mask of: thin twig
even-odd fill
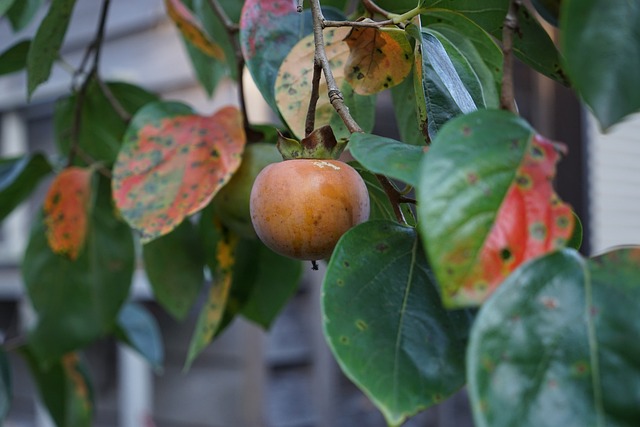
[[[379,28],[390,25],[394,25],[393,20],[389,19],[390,20],[378,21],[331,21],[327,20],[323,21],[323,27],[356,27],[375,28]]]
[[[503,26],[502,48],[503,54],[503,73],[501,85],[500,105],[501,109],[517,113],[515,102],[513,76],[513,36],[518,30],[518,10],[521,6],[521,0],[510,0],[509,9],[505,18]]]
[[[372,14],[378,14],[384,16],[386,19],[391,13],[382,8],[375,3],[371,0],[362,0],[362,5],[364,6],[366,10]]]
[[[89,58],[93,57],[93,63],[82,84],[78,90],[72,126],[71,141],[67,162],[67,167],[73,164],[75,157],[79,150],[82,121],[82,111],[89,86],[94,78],[99,80],[98,75],[100,56],[102,44],[104,37],[108,12],[110,4],[110,0],[103,0],[102,7],[100,12],[99,23],[95,37],[88,47],[82,60],[80,66],[72,79],[73,84],[75,85],[75,81],[84,71],[88,63]]]
[[[337,85],[327,57],[324,42],[322,23],[324,20],[320,5],[319,0],[311,0],[310,2],[313,21],[313,28],[315,48],[315,61],[320,61],[328,88],[328,94],[330,102],[348,129],[350,133],[359,132],[363,132],[362,128],[356,122],[345,105],[343,96]]]
[[[129,123],[132,119],[132,115],[126,110],[120,102],[115,96],[107,84],[101,79],[97,79],[98,84],[103,93],[111,105],[118,115],[125,123]]]
[[[225,27],[226,31],[231,35],[237,33],[239,30],[239,26],[230,19],[223,8],[217,0],[208,0],[209,5],[217,16],[222,22]]]
[[[406,218],[405,218],[400,206],[401,200],[405,198],[400,195],[398,191],[387,177],[383,175],[375,174],[376,177],[380,183],[388,198],[392,206],[395,215],[397,220],[402,224],[407,224]]]
[[[309,136],[315,127],[315,116],[316,112],[317,102],[319,98],[319,87],[322,71],[322,66],[319,62],[314,60],[314,64],[312,81],[312,85],[307,114],[305,124],[305,136]]]
[[[5,352],[10,352],[18,350],[26,345],[26,336],[22,335],[18,335],[7,340],[2,344],[2,347]]]
[[[303,11],[303,0],[297,0],[297,11],[298,13],[302,13]]]

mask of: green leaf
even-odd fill
[[[94,159],[110,165],[114,162],[120,149],[130,116],[134,115],[141,107],[158,99],[155,95],[137,86],[119,82],[104,83],[105,87],[117,101],[124,112],[118,112],[98,82],[94,79],[89,85],[82,101],[81,122],[78,137],[78,146]],[[74,123],[78,99],[77,93],[61,99],[55,104],[54,119],[55,134],[57,147],[63,155],[67,156],[72,144]]]
[[[419,179],[419,168],[425,153],[424,147],[416,146],[407,144],[391,139],[369,134],[357,133],[352,135],[349,145],[350,152],[359,163],[374,173],[385,175],[392,178],[400,180],[412,186],[417,186]]]
[[[428,119],[428,128],[429,136],[433,139],[444,124],[455,116],[471,112],[477,109],[473,99],[464,83],[458,74],[450,58],[438,38],[429,32],[423,30],[421,49],[423,54],[416,58],[421,63],[422,90],[426,106],[426,112]]]
[[[6,417],[10,409],[12,397],[12,392],[11,369],[8,357],[2,348],[0,346],[0,426]]]
[[[146,272],[156,299],[171,315],[180,320],[184,319],[189,312],[200,292],[204,282],[204,274],[205,256],[196,227],[189,220],[185,221],[170,233],[143,245],[143,258]]]
[[[129,227],[114,217],[114,208],[111,203],[108,180],[101,179],[96,204],[92,211],[84,249],[75,261],[53,253],[48,245],[42,219],[38,218],[34,224],[22,266],[22,273],[30,299],[38,316],[36,327],[29,333],[28,341],[36,358],[43,363],[58,359],[65,353],[84,346],[111,330],[122,305],[128,294],[134,267],[134,252],[133,239]]]
[[[27,55],[31,44],[31,40],[22,40],[24,41],[17,42],[0,54],[0,75],[8,74],[19,71],[26,67]]]
[[[0,17],[3,17],[8,10],[12,7],[16,0],[0,0]]]
[[[7,16],[12,27],[15,33],[16,32],[23,30],[32,20],[37,12],[43,4],[43,0],[20,0],[14,2],[12,7],[7,12]]]
[[[562,4],[562,0],[532,0],[532,4],[535,8],[538,13],[548,22],[557,27],[561,4]]]
[[[54,62],[58,57],[73,10],[76,0],[52,0],[49,10],[39,27],[31,44],[27,58],[28,96],[30,97],[38,86],[42,83],[48,80]]]
[[[640,67],[640,35],[637,30],[640,26],[640,2],[619,0],[564,0],[561,13],[562,49],[566,59],[565,65],[574,87],[591,109],[604,130],[619,122],[626,116],[640,109],[640,88],[637,71]]]
[[[176,102],[155,102],[145,106],[135,115],[125,134],[124,141],[113,169],[113,197],[125,220],[142,234],[141,242],[146,243],[173,230],[188,216],[198,212],[208,205],[220,188],[227,183],[239,166],[246,139],[240,111],[235,106],[225,106],[209,117],[194,114],[190,107]]]
[[[27,361],[32,375],[36,383],[41,399],[58,427],[92,427],[93,415],[95,405],[91,381],[86,363],[78,353],[68,353],[56,360],[44,365],[40,364],[38,358],[30,348],[26,347],[22,350],[22,354]]]
[[[628,337],[640,336],[640,328],[636,315],[640,309],[639,248],[628,248],[614,251],[588,261],[583,259],[573,250],[568,249],[550,254],[529,263],[516,271],[481,309],[473,328],[467,358],[469,390],[477,427],[587,425],[608,426],[635,426],[640,418],[640,370],[637,362],[640,358],[640,343]]]
[[[501,39],[501,30],[508,8],[508,1],[500,0],[484,0],[480,2],[476,0],[425,0],[424,5],[425,9],[422,15],[428,21],[429,17],[440,12],[461,14],[491,34],[499,34]]]
[[[573,211],[574,223],[574,229],[570,239],[567,243],[567,247],[577,250],[581,248],[583,241],[583,226],[581,221],[577,214]]]
[[[164,359],[164,352],[160,330],[155,318],[140,304],[129,302],[123,306],[118,315],[117,324],[115,328],[115,334],[121,342],[124,342],[146,359],[156,370],[161,370]]]
[[[363,390],[384,415],[389,425],[398,426],[408,417],[443,400],[460,388],[465,383],[464,358],[467,335],[471,319],[466,311],[448,311],[442,307],[436,287],[415,229],[386,221],[369,221],[354,228],[345,234],[339,242],[329,263],[323,286],[322,304],[325,336],[344,373]]]
[[[573,218],[571,208],[560,200],[553,190],[552,184],[559,155],[553,143],[541,137],[521,118],[502,110],[480,110],[450,121],[438,134],[422,164],[420,184],[418,188],[418,209],[420,230],[446,306],[453,307],[476,305],[484,301],[509,273],[525,261],[566,245],[572,234]]]
[[[502,63],[497,69],[491,70],[488,63],[480,54],[473,42],[456,28],[446,24],[436,24],[429,27],[439,39],[452,60],[456,70],[463,80],[478,107],[491,108],[498,108],[500,102],[498,84],[501,80]],[[500,50],[494,60],[501,60],[502,56]],[[488,40],[496,47],[494,42],[487,36]],[[489,56],[488,60],[494,59]]]
[[[393,107],[400,137],[404,143],[420,146],[425,145],[425,135],[422,134],[417,108],[416,94],[414,90],[414,73],[410,73],[410,75],[401,83],[390,90],[392,97]]]
[[[0,159],[0,221],[4,220],[16,207],[30,195],[42,178],[49,174],[52,171],[51,166],[45,156],[39,153],[37,154],[32,154],[17,158],[10,158]]]
[[[296,43],[305,36],[312,32],[312,25],[311,12],[307,7],[302,14],[298,13],[294,2],[277,0],[245,0],[240,21],[240,41],[243,55],[248,69],[261,93],[274,112],[278,111],[275,100],[274,88],[277,74],[282,62]],[[324,18],[330,20],[344,20],[344,15],[332,8],[323,8]]]

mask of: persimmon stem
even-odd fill
[[[319,268],[318,264],[316,260],[313,260],[311,261],[312,265],[312,270],[317,271]]]
[[[314,64],[312,81],[312,85],[307,114],[305,124],[305,136],[309,136],[315,128],[315,116],[317,104],[319,97],[319,87],[322,71],[322,66],[319,61],[314,60]]]
[[[362,129],[351,115],[344,102],[343,96],[336,82],[327,57],[324,43],[323,30],[323,24],[324,19],[320,5],[319,0],[310,0],[311,9],[313,21],[313,29],[315,48],[315,56],[314,61],[318,61],[321,65],[328,88],[328,94],[330,102],[346,126],[350,133],[363,132]]]
[[[503,73],[501,85],[500,104],[501,109],[509,111],[517,114],[517,110],[515,102],[513,75],[513,35],[519,30],[518,17],[518,10],[522,5],[521,0],[510,0],[509,4],[509,8],[503,24],[502,44],[503,58]]]
[[[84,73],[90,57],[93,57],[93,62],[89,71],[86,75],[81,86],[77,91],[77,95],[72,125],[71,137],[71,144],[68,155],[67,162],[67,167],[72,165],[79,150],[82,121],[82,111],[89,86],[94,78],[98,81],[99,64],[102,44],[104,37],[108,12],[110,4],[110,0],[103,0],[98,27],[94,39],[89,45],[79,67],[72,78],[72,85],[75,86],[77,78]]]

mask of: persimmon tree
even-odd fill
[[[91,426],[94,399],[81,350],[98,339],[110,335],[140,352],[154,367],[162,364],[161,332],[143,306],[127,301],[134,269],[141,260],[158,303],[176,319],[184,319],[199,297],[205,300],[185,358],[186,367],[239,315],[267,328],[296,288],[304,263],[275,254],[257,239],[247,216],[250,182],[262,167],[275,161],[276,145],[286,158],[333,158],[341,154],[359,172],[369,190],[370,218],[343,234],[327,262],[321,301],[325,336],[342,370],[378,407],[391,427],[446,399],[466,384],[477,426],[638,425],[640,421],[640,321],[640,249],[628,246],[590,259],[578,253],[582,234],[579,219],[552,189],[557,165],[568,153],[564,144],[549,140],[519,116],[513,88],[513,56],[532,69],[574,90],[606,130],[640,108],[640,2],[621,0],[482,0],[309,0],[165,0],[167,16],[177,25],[203,91],[211,95],[224,77],[237,80],[238,102],[207,116],[128,82],[104,80],[99,67],[110,1],[102,0],[95,36],[69,78],[71,89],[55,106],[56,158],[37,153],[0,160],[0,220],[29,196],[44,177],[52,177],[40,212],[35,219],[22,264],[24,283],[38,320],[24,336],[8,337],[0,351],[0,420],[10,408],[11,370],[5,353],[16,352],[27,360],[46,406],[59,426]],[[52,0],[32,39],[17,41],[0,55],[0,73],[26,72],[28,98],[48,79],[53,66],[62,61],[60,50],[76,1]],[[247,119],[242,69],[247,68],[279,123],[252,123]],[[391,92],[399,140],[372,134],[377,94]],[[0,14],[17,32],[28,24],[41,2],[0,1]],[[556,45],[541,23],[542,19],[560,35]],[[301,175],[296,186],[310,185]]]

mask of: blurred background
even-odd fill
[[[153,372],[136,354],[108,339],[88,349],[87,355],[94,381],[97,405],[96,427],[258,427],[385,426],[382,417],[364,395],[342,376],[325,344],[321,328],[319,302],[322,273],[307,271],[299,290],[268,333],[240,318],[198,358],[188,373],[182,370],[197,311],[180,324],[153,304],[144,272],[135,276],[132,298],[146,305],[156,317],[162,329],[166,356],[163,372]],[[522,115],[543,135],[569,145],[569,155],[561,161],[556,186],[561,197],[573,206],[584,226],[583,253],[596,254],[615,245],[640,243],[640,167],[640,145],[632,142],[640,133],[640,118],[636,116],[602,136],[596,124],[569,91],[523,67],[517,67],[517,102]],[[106,80],[122,80],[140,85],[164,98],[184,101],[205,115],[225,104],[238,102],[233,82],[224,82],[210,100],[195,79],[175,26],[166,18],[162,0],[113,0],[109,16],[100,72]],[[37,150],[53,154],[53,106],[56,99],[69,92],[70,73],[56,66],[49,82],[39,88],[31,102],[27,104],[24,72],[0,77],[0,154],[4,157]],[[19,271],[19,263],[26,245],[30,220],[39,207],[47,183],[42,183],[38,195],[11,215],[0,228],[0,333],[14,335],[32,322]],[[53,426],[39,403],[28,371],[20,358],[10,355],[14,374],[14,399],[6,427],[46,427]],[[66,62],[77,65],[94,33],[101,3],[91,0],[78,0],[62,53]],[[464,392],[409,421],[406,426],[461,427],[472,426]],[[383,93],[379,101],[376,134],[397,138],[390,97]],[[250,120],[255,123],[273,122],[275,118],[247,77]],[[29,27],[13,35],[6,20],[0,20],[0,51],[35,32],[41,15]]]

